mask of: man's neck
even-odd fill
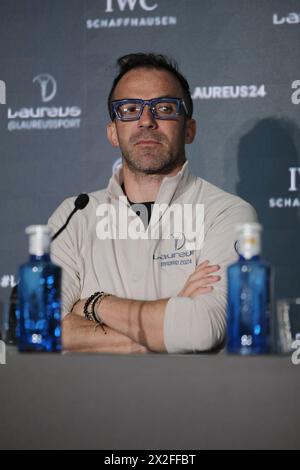
[[[171,172],[167,174],[159,174],[151,175],[139,174],[133,173],[123,162],[123,175],[124,179],[123,186],[128,199],[134,203],[141,203],[151,201],[155,201],[157,197],[163,179],[167,176],[171,177],[176,175],[182,168],[185,162],[183,162]]]

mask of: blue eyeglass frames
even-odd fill
[[[149,106],[151,112],[154,119],[169,120],[177,120],[178,116],[185,113],[188,117],[188,112],[187,107],[183,99],[179,98],[162,97],[149,100],[135,99],[114,100],[111,104],[111,118],[123,121],[136,121],[140,119],[144,110],[145,106]]]

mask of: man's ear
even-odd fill
[[[196,121],[193,119],[188,119],[186,123],[185,138],[185,143],[187,144],[191,144],[194,140],[196,135],[197,127]]]
[[[113,147],[119,147],[119,142],[117,133],[116,126],[115,122],[112,121],[107,124],[107,136],[109,141]]]

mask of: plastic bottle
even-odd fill
[[[50,230],[47,226],[39,225],[35,225],[27,228],[26,233],[29,237],[29,261],[21,266],[19,272],[19,278],[20,280],[18,288],[19,298],[19,304],[17,313],[18,323],[17,329],[18,345],[19,351],[24,352],[60,352],[62,348],[61,343],[61,268],[52,263],[50,256],[50,251],[51,235]]]
[[[238,244],[239,260],[228,268],[227,272],[228,280],[227,334],[227,351],[232,354],[240,354],[244,355],[259,354],[265,354],[270,352],[271,342],[271,307],[272,273],[270,265],[261,258],[261,236],[262,226],[257,223],[240,224],[236,228],[238,239]]]

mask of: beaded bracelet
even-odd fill
[[[93,312],[89,312],[88,309],[89,305],[93,302],[94,299],[99,297],[101,294],[101,292],[96,292],[88,298],[84,306],[84,314],[87,320],[88,319],[90,321],[97,321],[94,319]]]
[[[106,297],[110,296],[112,294],[101,292],[100,295],[95,298],[92,304],[92,312],[96,322],[97,322],[100,324],[104,323],[102,319],[100,318],[98,314],[95,310],[96,305],[98,304],[98,306],[99,306],[103,299]]]
[[[100,325],[103,330],[105,334],[107,334],[104,328],[103,323],[104,323],[102,319],[98,316],[95,310],[95,307],[98,302],[101,303],[102,300],[106,297],[112,295],[110,294],[104,293],[102,290],[101,292],[97,292],[90,296],[86,302],[84,306],[84,312],[85,316],[89,321],[93,321],[97,324],[95,328],[96,329]],[[89,313],[88,308],[91,303],[92,305],[91,310]]]

